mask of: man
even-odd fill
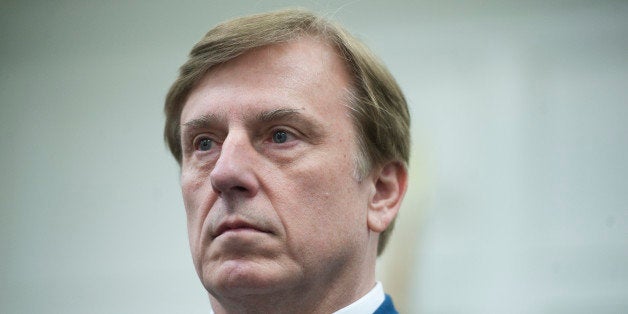
[[[245,17],[224,23],[211,30],[194,48],[167,96],[165,137],[174,156],[181,165],[181,183],[187,218],[189,238],[195,268],[210,297],[212,309],[216,313],[396,313],[391,301],[375,278],[375,260],[382,251],[406,190],[409,147],[409,114],[403,94],[385,67],[363,46],[339,26],[306,11],[288,10]]]

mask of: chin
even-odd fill
[[[238,259],[234,260],[223,261],[217,265],[204,265],[202,278],[203,284],[210,293],[225,296],[230,296],[234,297],[240,295],[263,294],[274,292],[278,290],[290,288],[298,283],[299,276],[283,269],[273,261],[259,261]]]

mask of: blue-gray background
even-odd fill
[[[414,143],[410,187],[391,247],[379,264],[378,275],[405,313],[627,313],[628,303],[628,2],[622,1],[94,1],[0,1],[0,313],[207,313],[208,300],[194,272],[188,249],[184,212],[178,185],[178,168],[162,143],[163,97],[192,45],[214,24],[235,16],[295,5],[310,8],[341,22],[377,52],[397,78],[411,104]]]

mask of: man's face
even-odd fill
[[[333,49],[315,38],[302,38],[292,42],[259,48],[212,69],[191,94],[182,111],[181,120],[183,156],[181,182],[187,217],[190,244],[195,266],[204,285],[214,296],[232,296],[320,286],[356,275],[351,265],[363,265],[368,247],[373,245],[367,225],[367,205],[375,190],[370,179],[358,181],[355,176],[357,149],[355,132],[346,102],[350,79],[346,66]]]

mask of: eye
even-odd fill
[[[281,144],[281,143],[285,143],[288,139],[289,134],[285,131],[281,130],[278,130],[273,133],[272,138],[273,142]]]
[[[199,140],[197,145],[197,149],[201,151],[208,151],[212,148],[213,144],[213,141],[207,138],[204,138]]]
[[[279,144],[281,144],[287,142],[290,135],[289,133],[283,130],[278,130],[274,132],[273,133],[273,142]]]

